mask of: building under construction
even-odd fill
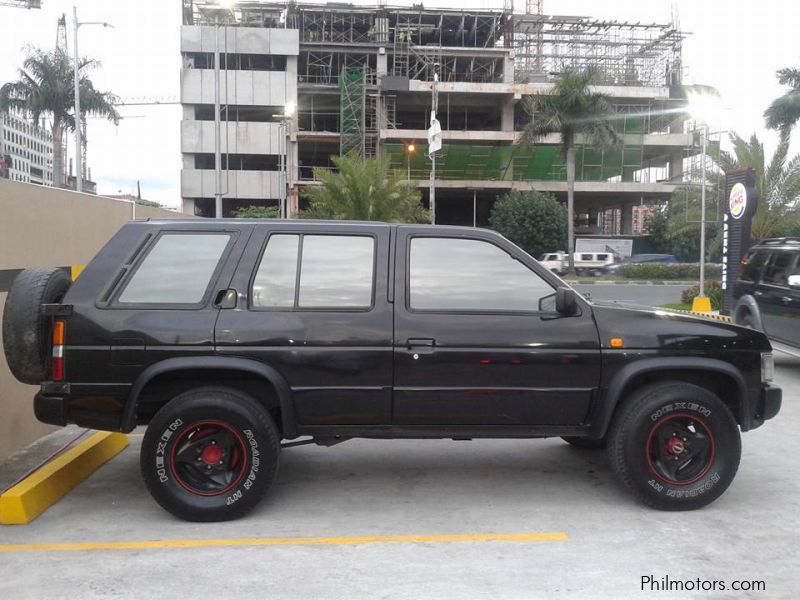
[[[580,216],[579,231],[601,233],[610,210],[616,213],[622,233],[631,233],[631,207],[665,200],[684,181],[684,159],[697,154],[695,137],[688,129],[681,83],[683,35],[676,25],[602,21],[581,17],[514,13],[509,3],[496,9],[455,10],[410,6],[244,2],[222,9],[218,3],[184,0],[181,45],[183,60],[181,90],[184,211],[214,216],[216,193],[222,196],[225,217],[242,206],[277,203],[286,196],[290,216],[302,205],[302,187],[313,185],[320,169],[333,169],[332,157],[347,153],[384,157],[418,186],[427,205],[431,162],[427,156],[427,130],[430,120],[434,73],[439,74],[437,119],[441,122],[443,146],[435,161],[436,217],[437,223],[486,225],[493,201],[510,190],[542,190],[566,197],[566,170],[555,134],[529,147],[518,146],[519,133],[529,118],[521,101],[524,96],[548,93],[559,73],[592,67],[600,74],[601,90],[612,98],[617,115],[612,119],[623,143],[614,149],[599,149],[577,142],[576,211]],[[215,99],[219,101],[220,135],[216,143]],[[215,80],[215,53],[220,71]],[[217,159],[223,171],[216,178]]]

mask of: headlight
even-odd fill
[[[761,377],[762,383],[772,382],[774,376],[774,360],[772,352],[765,352],[761,354]]]

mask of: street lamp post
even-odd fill
[[[407,183],[410,187],[410,163],[411,155],[416,152],[416,147],[413,141],[405,145],[405,149],[407,157]]]
[[[80,26],[87,25],[101,25],[104,27],[113,27],[108,22],[79,22],[77,15],[77,8],[73,6],[74,44],[74,68],[73,77],[74,81],[75,129],[76,155],[76,191],[81,193],[83,188],[82,181],[83,174],[82,155],[82,132],[81,128],[80,87],[79,73],[80,69],[78,47],[78,30]]]
[[[287,219],[291,217],[291,208],[289,205],[289,191],[292,184],[290,176],[291,169],[290,164],[290,153],[289,148],[290,128],[295,110],[295,104],[290,101],[285,105],[283,114],[272,115],[273,118],[279,120],[279,136],[280,140],[279,155],[279,170],[281,177],[281,194],[279,210],[279,217],[283,219]]]

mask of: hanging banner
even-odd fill
[[[725,210],[723,218],[723,226],[722,273],[721,282],[723,294],[723,305],[721,309],[722,314],[729,315],[733,307],[733,287],[738,276],[742,258],[746,253],[751,245],[751,230],[752,220],[757,208],[757,198],[755,186],[756,174],[754,169],[748,169],[725,172],[725,195],[723,199]]]

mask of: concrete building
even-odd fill
[[[184,112],[181,139],[183,157],[182,192],[185,213],[213,216],[215,180],[214,49],[220,50],[221,155],[224,214],[248,204],[275,204],[287,194],[295,211],[297,189],[316,184],[315,171],[332,168],[331,157],[348,152],[388,158],[396,169],[407,172],[428,204],[430,166],[426,149],[434,71],[439,75],[437,115],[444,133],[436,167],[436,221],[440,223],[486,225],[494,200],[511,189],[548,191],[566,198],[566,171],[555,134],[527,149],[515,144],[528,118],[521,101],[525,95],[548,94],[558,73],[594,66],[603,77],[598,89],[611,96],[616,112],[614,124],[623,142],[619,149],[599,150],[577,140],[576,205],[578,233],[600,233],[609,208],[619,212],[619,233],[632,234],[634,205],[662,202],[684,181],[684,159],[698,153],[696,139],[687,126],[685,93],[681,87],[683,34],[673,25],[598,21],[587,18],[516,14],[508,7],[470,10],[330,4],[247,2],[221,12],[218,4],[185,0],[181,44],[183,59],[181,95]],[[286,104],[296,108],[290,120],[281,119]],[[404,149],[413,140],[417,151],[409,156]]]
[[[53,143],[51,133],[45,129],[35,126],[19,115],[12,112],[0,114],[0,162],[5,164],[0,166],[0,177],[15,181],[49,186],[53,186]]]

